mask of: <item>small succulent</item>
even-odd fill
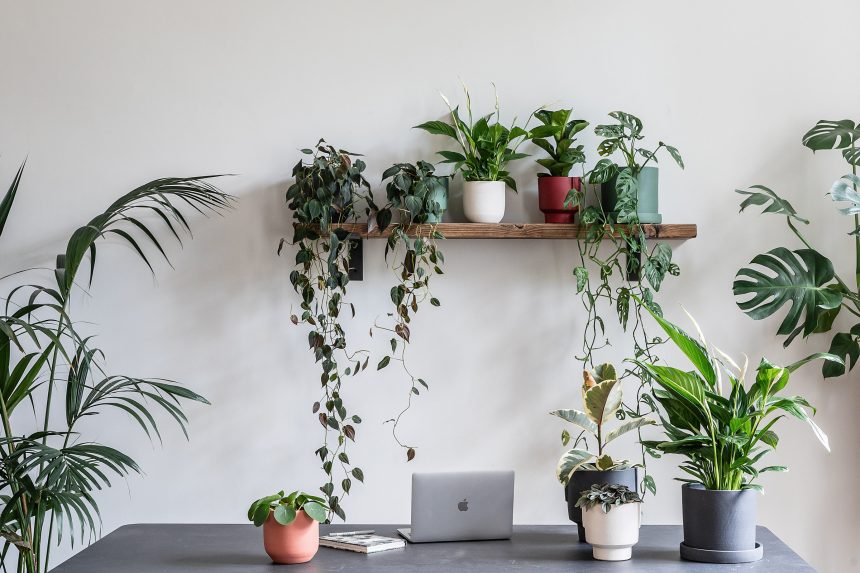
[[[585,510],[591,509],[600,504],[603,513],[608,513],[613,507],[631,503],[641,503],[642,499],[637,492],[629,490],[628,486],[613,484],[593,484],[590,489],[581,492],[581,496],[576,503],[576,506]]]

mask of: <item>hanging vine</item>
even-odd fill
[[[407,461],[414,459],[417,451],[398,436],[397,429],[403,415],[411,408],[414,397],[419,396],[422,389],[429,389],[428,383],[410,370],[407,361],[407,352],[411,338],[410,324],[422,303],[428,300],[432,306],[440,306],[440,301],[430,292],[430,280],[433,275],[441,275],[444,256],[436,241],[444,236],[436,228],[447,203],[449,177],[435,175],[433,165],[419,160],[416,165],[405,163],[395,164],[383,173],[383,181],[391,179],[386,188],[389,203],[377,213],[376,220],[381,230],[388,229],[395,213],[398,220],[393,226],[385,248],[385,258],[398,282],[390,289],[390,298],[395,310],[387,315],[390,320],[384,324],[375,323],[374,329],[390,333],[390,353],[385,355],[376,366],[379,371],[393,361],[399,362],[409,381],[409,388],[405,407],[393,418],[386,422],[392,424],[392,435],[397,444],[406,450]]]
[[[356,205],[364,200],[368,214],[374,208],[370,187],[363,174],[366,164],[356,154],[329,146],[322,138],[313,149],[303,149],[302,153],[311,157],[298,161],[292,172],[295,182],[287,189],[286,200],[294,216],[294,232],[291,244],[297,246],[294,269],[290,274],[290,283],[302,299],[300,315],[291,315],[292,324],[309,326],[308,345],[322,371],[320,377],[321,395],[311,408],[324,429],[322,445],[315,452],[320,459],[327,481],[319,488],[325,495],[330,510],[345,521],[342,499],[350,493],[353,479],[364,482],[364,472],[349,459],[348,444],[356,440],[356,427],[362,419],[346,409],[342,393],[343,381],[368,367],[369,355],[365,350],[348,351],[346,335],[341,323],[349,279],[350,243],[347,232],[336,225],[356,220]],[[287,239],[282,239],[278,251],[279,255]],[[349,310],[354,318],[355,307],[350,303]],[[340,479],[339,488],[334,484]]]

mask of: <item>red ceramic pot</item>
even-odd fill
[[[571,189],[581,190],[581,179],[577,177],[549,176],[538,177],[539,208],[545,215],[545,223],[573,223],[575,214],[579,208],[578,204],[567,208],[563,204]]]
[[[303,510],[299,510],[294,521],[285,527],[276,521],[272,512],[263,525],[264,548],[274,563],[283,564],[290,564],[303,563],[311,560],[317,552],[319,547],[319,526],[318,522],[309,517]]]

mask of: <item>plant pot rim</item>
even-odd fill
[[[694,490],[698,492],[705,492],[716,495],[725,494],[740,494],[748,492],[753,493],[759,493],[752,489],[726,490],[707,489],[702,483],[683,483],[682,489]]]

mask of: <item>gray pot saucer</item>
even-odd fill
[[[746,563],[760,560],[763,556],[763,546],[757,541],[754,549],[731,551],[702,549],[688,546],[682,541],[680,544],[680,554],[683,559],[693,561],[709,563],[727,564]]]

